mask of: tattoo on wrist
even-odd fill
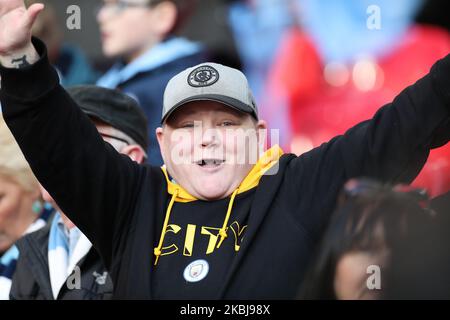
[[[13,65],[20,69],[26,67],[30,65],[28,61],[27,60],[26,61],[27,57],[26,55],[23,55],[23,57],[15,59],[12,60],[11,63]]]

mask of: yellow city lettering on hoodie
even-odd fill
[[[242,226],[242,229],[240,226],[238,222],[236,221],[234,221],[229,227],[233,232],[233,233],[235,240],[235,250],[237,253],[240,249],[240,244],[241,244],[243,240],[243,236],[244,232],[247,228],[247,225]]]
[[[171,245],[163,247],[161,251],[162,251],[161,255],[169,255],[174,253],[178,251],[178,246],[174,245],[176,244],[171,244]],[[182,228],[179,226],[174,224],[170,224],[167,228],[166,233],[172,233],[177,234]]]
[[[196,226],[191,224],[188,224],[186,232],[185,242],[183,254],[185,256],[192,256],[193,251],[194,241],[195,236]]]
[[[201,230],[200,234],[208,237],[208,245],[205,254],[208,255],[214,253],[218,239],[219,240],[218,231],[222,228],[205,226],[201,226],[200,230]],[[186,228],[186,233],[184,241],[184,245],[183,256],[192,256],[195,249],[196,240],[195,239],[197,226],[189,223]],[[240,250],[240,245],[242,241],[247,225],[241,227],[237,221],[235,221],[227,228],[227,232],[232,231],[234,240],[234,251],[237,252]],[[170,244],[170,245],[163,247],[161,256],[173,255],[179,251],[179,247],[174,243]],[[169,224],[166,233],[171,233],[178,235],[183,228],[174,224]]]
[[[206,253],[207,255],[213,253],[217,243],[218,237],[219,239],[218,233],[220,229],[220,228],[207,227],[203,226],[201,229],[201,234],[209,236],[209,240],[207,249]]]

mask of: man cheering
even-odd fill
[[[294,297],[323,228],[333,209],[338,191],[347,179],[359,176],[366,176],[393,183],[410,181],[418,174],[431,149],[449,141],[450,89],[450,55],[438,62],[428,75],[403,91],[392,103],[380,109],[371,120],[363,122],[325,144],[299,157],[283,153],[276,145],[251,161],[254,152],[250,145],[242,142],[242,132],[258,132],[267,125],[261,119],[244,75],[237,70],[208,62],[185,70],[169,81],[165,91],[161,126],[156,133],[165,165],[161,168],[138,165],[103,142],[93,125],[59,84],[57,74],[48,62],[45,46],[37,39],[31,39],[30,30],[36,16],[43,8],[37,4],[25,9],[21,0],[0,0],[0,74],[2,78],[1,98],[5,119],[40,182],[69,217],[93,243],[104,259],[113,279],[116,298],[195,299],[236,299],[289,298]],[[260,143],[261,134],[253,134]]]

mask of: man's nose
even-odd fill
[[[201,146],[204,147],[208,147],[219,144],[220,139],[218,129],[210,127],[208,127],[203,129],[201,140]]]

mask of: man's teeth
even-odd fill
[[[211,159],[205,160],[206,159],[199,161],[199,165],[203,166],[208,165],[208,166],[215,165],[219,165],[223,163],[225,161],[221,160]]]

